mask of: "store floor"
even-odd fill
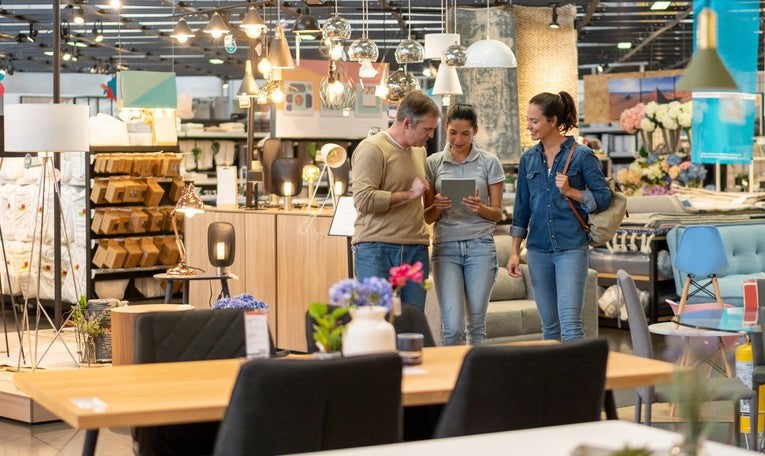
[[[5,419],[0,419],[0,456],[10,455],[21,456],[81,455],[84,438],[84,431],[78,431],[61,422],[57,422],[29,425]],[[129,429],[123,428],[101,429],[96,455],[132,455],[132,442]],[[710,439],[721,442],[732,442],[732,426],[729,421],[733,411],[729,403],[717,403],[712,405],[709,413],[715,423]],[[628,330],[601,328],[599,333],[608,339],[611,350],[631,353],[631,344]],[[632,420],[634,397],[634,390],[618,390],[615,395],[617,405],[621,419]],[[654,426],[671,430],[677,430],[677,418],[670,416],[668,409],[664,404],[656,404],[654,408]],[[659,355],[673,349],[666,344],[663,337],[654,336],[653,342],[655,354]]]

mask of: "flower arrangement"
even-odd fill
[[[627,168],[619,171],[617,178],[626,195],[655,195],[671,193],[671,183],[692,187],[699,187],[706,176],[707,170],[700,164],[694,164],[689,161],[687,155],[680,153],[659,154],[641,149],[638,158]]]
[[[337,307],[330,312],[328,304],[320,303],[313,303],[309,305],[308,312],[314,321],[312,326],[314,330],[313,338],[319,351],[325,353],[339,352],[342,347],[342,334],[344,329],[344,325],[341,320],[348,312],[348,307],[343,306]]]
[[[269,307],[267,303],[255,299],[251,294],[242,294],[232,297],[223,297],[217,300],[212,307],[215,309],[233,309],[256,310],[268,310]]]
[[[653,152],[653,132],[657,129],[661,129],[664,142],[664,148],[669,152],[679,151],[681,129],[685,131],[690,141],[690,130],[692,122],[692,101],[682,103],[678,101],[662,104],[653,101],[646,104],[640,103],[633,107],[624,110],[620,116],[620,125],[622,129],[631,134],[639,133],[643,140],[643,145],[649,152]]]
[[[389,272],[389,280],[393,287],[394,293],[397,294],[405,287],[408,282],[419,283],[424,289],[428,289],[430,285],[430,280],[424,280],[423,267],[422,263],[418,261],[414,265],[404,264],[391,268]]]
[[[390,282],[378,277],[368,277],[360,281],[355,279],[345,279],[338,282],[333,285],[330,290],[330,300],[331,304],[339,306],[355,306],[353,307],[372,305],[380,306],[391,309],[393,289]]]
[[[96,362],[96,340],[100,337],[107,333],[107,329],[102,325],[108,314],[107,312],[96,312],[87,310],[88,304],[85,296],[80,296],[79,302],[71,306],[71,314],[70,319],[75,329],[75,333],[78,349],[80,353],[81,360],[89,366]]]

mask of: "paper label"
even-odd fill
[[[269,358],[269,352],[268,315],[266,311],[247,311],[244,316],[246,348],[247,359],[262,358]]]
[[[237,168],[234,166],[219,166],[216,168],[217,184],[217,195],[216,204],[218,208],[234,208],[238,207],[237,174]]]

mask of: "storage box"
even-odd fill
[[[96,154],[94,161],[94,173],[106,173],[106,166],[108,159],[107,155],[101,154]]]
[[[118,209],[119,217],[119,221],[118,234],[125,234],[130,233],[130,226],[132,211],[129,209]]]
[[[104,262],[104,267],[110,269],[119,269],[123,267],[127,255],[127,251],[124,247],[124,241],[113,239],[108,241],[107,253]]]
[[[142,254],[139,264],[140,267],[146,267],[153,266],[156,264],[159,253],[159,248],[155,245],[153,237],[143,237],[139,239],[141,239],[140,246]]]
[[[145,206],[150,207],[154,207],[158,206],[163,196],[165,191],[155,178],[147,178],[146,188],[143,201]]]
[[[125,168],[125,159],[120,155],[113,154],[109,155],[106,161],[105,172],[115,174],[123,173]]]
[[[174,177],[172,181],[169,193],[169,197],[172,202],[177,202],[180,198],[183,192],[185,186],[183,180],[179,177]]]
[[[97,268],[102,268],[104,264],[104,261],[106,258],[108,246],[108,241],[104,240],[99,240],[92,260],[92,264]]]
[[[137,234],[146,232],[149,224],[149,215],[140,209],[134,209],[131,211],[131,215],[129,228],[129,232]]]
[[[138,266],[141,260],[142,254],[142,250],[140,244],[140,238],[135,237],[133,238],[126,238],[124,243],[124,247],[127,253],[123,267],[126,268],[133,268]]]
[[[103,217],[106,210],[102,208],[98,208],[100,209],[96,209],[92,220],[90,229],[92,233],[99,234],[101,233],[100,228],[101,230],[101,224],[103,221]]]
[[[147,231],[152,232],[158,232],[162,230],[164,219],[163,213],[156,208],[143,208],[144,212],[148,215]]]
[[[179,176],[180,172],[180,167],[182,159],[182,154],[169,154],[169,157],[167,173],[165,175],[169,177]]]
[[[106,201],[113,204],[123,202],[123,201],[128,185],[124,179],[112,179],[110,178],[106,189],[105,198]]]
[[[144,201],[144,193],[148,185],[142,180],[127,179],[125,181],[126,185],[126,189],[123,198],[123,202],[137,203]]]
[[[100,230],[99,234],[119,234],[121,227],[121,215],[119,210],[113,209],[106,209],[104,212],[103,218],[99,228]]]
[[[91,190],[90,199],[94,204],[102,204],[106,202],[105,197],[109,181],[109,179],[95,179],[93,186]]]
[[[178,263],[180,253],[177,245],[174,236],[165,236],[161,238],[162,242],[158,245],[159,251],[158,261],[162,264],[169,266],[172,266]],[[156,243],[156,238],[155,239],[155,245]]]

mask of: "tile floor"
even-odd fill
[[[19,456],[35,455],[40,456],[81,454],[84,432],[75,430],[61,422],[28,425],[10,420],[0,419],[0,456],[10,455]],[[132,443],[129,429],[104,429],[100,432],[96,455],[113,456],[132,455]],[[601,328],[601,335],[606,337],[612,350],[627,352],[632,351],[628,330]],[[717,423],[711,437],[714,441],[731,442],[731,426],[727,423]],[[616,391],[617,407],[632,406],[634,402],[634,392],[630,390]],[[655,354],[663,353],[667,348],[663,338],[655,336],[654,343]],[[654,423],[655,426],[670,429],[676,425],[669,423]]]

